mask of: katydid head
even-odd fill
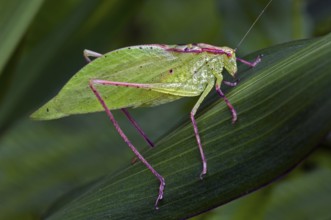
[[[223,61],[224,63],[224,67],[232,77],[235,77],[235,75],[237,71],[237,63],[235,51],[234,49],[226,47],[222,47],[226,55],[223,57],[225,57]]]

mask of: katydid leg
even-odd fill
[[[190,115],[192,123],[194,129],[195,135],[200,153],[202,161],[202,171],[200,175],[200,179],[203,179],[203,177],[207,172],[207,163],[202,146],[198,129],[197,124],[195,119],[195,115],[200,105],[205,98],[211,90],[214,84],[214,82],[210,82],[206,87],[191,111]]]
[[[149,89],[151,88],[150,84],[134,83],[122,82],[118,82],[106,80],[93,80],[94,84],[107,85],[117,86],[128,87],[138,88]]]
[[[102,56],[102,54],[86,49],[83,51],[84,58],[85,58],[87,62],[91,62],[91,59],[88,57],[93,57],[97,58]]]
[[[228,86],[233,87],[237,86],[238,82],[239,84],[239,79],[235,80],[237,81],[231,82],[227,81],[223,81],[224,84]]]
[[[217,80],[216,85],[216,90],[218,94],[222,97],[230,110],[232,114],[232,121],[233,125],[235,123],[237,119],[237,115],[236,111],[232,105],[224,94],[221,90],[220,88],[221,80]],[[260,61],[261,63],[261,55],[258,55],[254,62],[250,62],[242,59],[240,58],[236,58],[238,61],[242,63],[251,67],[255,67]],[[223,81],[224,84],[230,86],[236,86],[239,81],[240,80],[237,80],[234,82]]]
[[[242,63],[251,67],[255,67],[260,61],[261,63],[261,55],[257,56],[257,57],[254,62],[250,62],[242,59],[241,58],[237,58],[235,59]]]
[[[151,141],[140,127],[138,124],[129,113],[127,109],[126,108],[122,108],[121,110],[126,116],[133,125],[138,131],[140,134],[151,147],[154,147],[154,143]]]
[[[216,86],[216,90],[219,95],[220,96],[221,96],[227,105],[230,110],[232,114],[232,121],[233,125],[235,123],[237,119],[237,115],[236,111],[232,105],[224,94],[221,90],[220,87],[220,85],[217,81],[215,88]]]
[[[139,159],[156,177],[160,182],[159,191],[158,196],[155,203],[155,208],[158,209],[158,203],[163,197],[165,185],[165,181],[163,177],[153,168],[139,152],[130,141],[124,133],[115,119],[113,115],[107,106],[105,102],[98,91],[95,86],[95,84],[100,84],[105,85],[104,83],[100,83],[100,80],[90,80],[89,85],[91,89],[104,109],[115,128],[124,141],[125,141],[130,148]]]
[[[123,108],[122,111],[131,123],[137,130],[147,143],[152,147],[154,147],[154,146],[153,142],[149,139],[145,133],[141,128],[139,125],[129,113],[126,109]],[[102,56],[102,54],[89,50],[85,49],[83,52],[83,54],[87,62],[91,62],[91,59],[88,57],[93,57],[97,58]]]

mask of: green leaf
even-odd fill
[[[144,151],[145,158],[166,178],[166,193],[158,211],[153,207],[157,194],[158,182],[152,174],[140,163],[129,166],[116,174],[108,175],[73,195],[69,195],[46,214],[51,219],[180,219],[189,217],[226,203],[270,183],[290,170],[307,156],[331,127],[331,116],[329,112],[331,108],[331,76],[329,59],[331,55],[331,33],[319,39],[294,42],[267,49],[259,52],[264,54],[263,60],[256,68],[239,73],[244,79],[241,84],[230,91],[228,96],[238,113],[239,122],[232,126],[230,120],[230,115],[224,102],[220,100],[215,101],[204,109],[197,120],[209,167],[207,176],[201,181],[199,177],[201,163],[192,127],[189,121],[156,143],[157,148]]]
[[[331,185],[329,184],[331,180],[331,162],[329,158],[331,153],[329,149],[323,149],[322,146],[313,153],[313,154],[291,173],[276,184],[273,184],[263,189],[218,208],[214,210],[192,218],[192,220],[216,220],[220,219],[235,220],[245,220],[254,213],[254,220],[281,220],[322,219],[330,219],[331,215],[329,208],[331,201]]]
[[[20,40],[22,39],[26,30],[29,26],[35,15],[42,4],[43,0],[24,1],[16,0],[2,0],[0,4],[0,25],[1,29],[0,36],[0,49],[1,53],[0,62],[0,76],[4,67],[4,66],[11,56]]]

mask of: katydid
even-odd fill
[[[232,124],[237,120],[237,114],[234,108],[221,90],[222,82],[229,86],[234,86],[238,83],[223,81],[222,69],[226,69],[229,74],[234,78],[237,71],[237,60],[251,67],[256,66],[262,59],[258,56],[253,63],[236,57],[236,50],[228,47],[218,47],[202,43],[197,44],[177,45],[151,44],[127,47],[102,54],[88,50],[84,50],[84,56],[89,63],[71,78],[56,96],[34,113],[30,117],[41,120],[55,119],[75,114],[95,112],[104,110],[120,135],[137,157],[156,177],[160,183],[158,195],[154,205],[158,209],[158,204],[164,194],[165,180],[145,159],[138,151],[124,133],[110,111],[120,109],[134,126],[150,146],[154,145],[129,113],[126,108],[149,107],[170,102],[185,97],[200,96],[190,113],[191,120],[202,162],[201,180],[207,172],[207,163],[204,153],[195,117],[198,108],[214,86],[219,96],[224,100],[232,115]],[[96,58],[91,62],[90,57]],[[71,94],[75,94],[74,99]]]

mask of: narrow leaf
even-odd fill
[[[18,43],[24,35],[26,30],[29,26],[35,15],[42,4],[43,0],[24,1],[16,0],[6,0],[0,2],[0,25],[1,29],[0,34],[0,48],[1,52],[0,63],[0,76],[4,66],[9,59],[11,55],[15,49]]]

